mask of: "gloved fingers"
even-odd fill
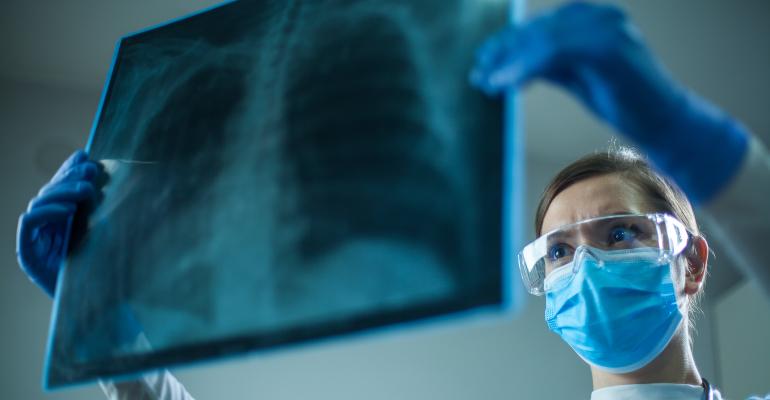
[[[518,87],[525,84],[548,69],[554,56],[553,44],[545,37],[544,25],[546,21],[539,19],[518,28],[509,28],[495,35],[482,45],[478,52],[476,62],[471,74],[471,83],[489,94],[496,94],[505,89]]]
[[[87,160],[88,160],[88,156],[84,150],[80,149],[76,151],[65,160],[54,175],[54,179],[68,170],[77,165]]]
[[[504,58],[510,57],[510,54],[517,52],[516,48],[519,40],[520,30],[515,27],[507,27],[507,28],[495,34],[486,40],[479,48],[476,53],[475,62],[470,74],[470,83],[489,94],[493,94],[488,84],[490,75],[497,65],[498,66]]]
[[[484,71],[494,64],[515,46],[515,42],[519,36],[520,29],[514,26],[509,26],[493,35],[487,39],[482,44],[477,50],[475,56],[475,61],[474,70]]]
[[[51,180],[48,184],[49,185],[55,184],[61,182],[84,180],[90,181],[95,183],[99,186],[103,185],[107,179],[107,174],[104,167],[101,163],[89,160],[84,160],[79,163],[74,165],[67,169],[59,171]]]
[[[53,296],[56,279],[58,272],[58,264],[54,260],[59,260],[63,249],[65,223],[69,217],[75,213],[76,205],[72,203],[59,203],[39,207],[22,215],[19,220],[17,236],[16,253],[19,264],[31,280],[41,287],[49,296]]]
[[[484,91],[491,94],[497,93],[505,89],[519,87],[536,78],[544,78],[573,90],[579,87],[581,82],[575,82],[583,75],[569,70],[590,67],[624,43],[629,30],[623,12],[616,7],[608,5],[596,5],[584,2],[571,2],[553,11],[544,13],[517,27],[510,27],[493,36],[480,47],[471,76],[471,82]]]
[[[40,194],[29,203],[28,210],[32,210],[35,208],[46,205],[66,202],[85,206],[89,210],[94,208],[102,199],[102,193],[92,182],[80,180],[82,181],[62,182],[52,185],[48,185],[41,190]]]
[[[21,215],[19,220],[17,236],[17,255],[21,261],[26,261],[29,255],[34,254],[35,250],[34,248],[38,233],[40,228],[46,225],[66,222],[68,218],[74,214],[76,207],[75,203],[64,202],[59,203],[44,205],[31,210]]]

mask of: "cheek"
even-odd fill
[[[685,295],[684,291],[685,281],[686,262],[686,258],[680,255],[671,263],[670,268],[670,272],[673,283],[678,297]]]

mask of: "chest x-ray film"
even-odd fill
[[[478,44],[508,21],[507,1],[385,0],[266,0],[234,2],[121,39],[88,150],[92,158],[103,161],[111,175],[103,202],[87,220],[87,235],[73,246],[59,283],[45,383],[51,388],[104,377],[127,376],[144,371],[397,324],[504,303],[502,243],[503,165],[502,104],[470,88],[467,78]]]

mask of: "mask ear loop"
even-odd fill
[[[687,278],[687,274],[690,268],[688,260],[689,255],[694,251],[694,247],[693,234],[686,229],[684,229],[686,236],[682,248],[675,256],[671,262],[684,263],[682,270],[682,279],[684,283]],[[687,309],[690,305],[691,301],[690,296],[685,292],[683,287],[681,298],[683,299],[681,304],[678,305],[683,316],[689,320],[689,313],[687,313]],[[679,259],[684,256],[683,260]]]

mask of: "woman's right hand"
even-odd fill
[[[623,11],[612,5],[572,1],[538,15],[515,26],[511,26],[492,36],[480,47],[471,77],[472,84],[492,95],[510,89],[520,88],[534,80],[543,79],[571,93],[599,117],[637,145],[650,159],[657,168],[673,179],[695,204],[706,204],[726,188],[739,171],[747,151],[750,134],[739,122],[676,82],[646,45],[640,33]]]
[[[79,219],[87,217],[101,201],[103,197],[101,190],[107,179],[107,174],[101,164],[90,160],[84,151],[78,150],[66,160],[48,183],[42,187],[37,196],[30,201],[27,211],[21,215],[18,226],[16,251],[19,264],[31,280],[43,289],[49,296],[53,297],[60,268],[67,251],[67,244],[81,239],[75,232],[70,238],[72,225],[80,225],[77,220],[71,223],[72,218]]]

